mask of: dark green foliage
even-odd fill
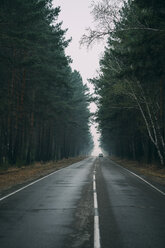
[[[61,24],[57,22],[59,12],[61,8],[52,8],[52,0],[43,0],[39,1],[33,0],[6,0],[0,2],[0,107],[0,164],[6,163],[11,164],[30,163],[34,161],[41,161],[55,160],[70,156],[76,156],[82,153],[88,153],[91,148],[89,129],[88,125],[89,117],[89,112],[87,108],[87,99],[84,86],[80,77],[75,77],[76,72],[72,72],[69,65],[70,59],[65,54],[65,49],[70,41],[65,39],[65,31],[61,29]],[[82,99],[82,105],[74,103],[76,97]],[[77,130],[73,128],[75,122],[79,127],[79,135],[76,135]],[[84,152],[84,147],[89,150]]]
[[[164,130],[165,126],[165,92],[164,88],[165,68],[165,15],[163,15],[165,8],[165,4],[163,0],[143,1],[127,1],[121,11],[121,18],[115,25],[115,29],[110,35],[105,53],[100,63],[101,72],[99,78],[92,80],[96,87],[96,91],[100,96],[98,101],[100,107],[98,111],[97,116],[102,136],[101,140],[104,147],[109,152],[119,156],[139,160],[144,159],[148,162],[160,161],[162,165],[165,164],[165,147],[164,142],[165,138],[165,134]]]

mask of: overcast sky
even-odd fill
[[[88,78],[92,78],[96,75],[96,71],[99,67],[99,60],[101,53],[105,50],[103,44],[95,44],[92,48],[88,49],[85,47],[80,47],[79,43],[82,36],[85,32],[85,29],[90,26],[91,28],[94,24],[93,23],[92,17],[90,13],[91,9],[91,0],[53,0],[54,6],[60,6],[61,10],[58,21],[63,21],[62,29],[68,29],[66,36],[68,38],[72,37],[72,40],[69,46],[66,50],[67,55],[70,55],[73,60],[72,69],[75,69],[79,71],[83,79],[83,82],[86,83]],[[97,155],[100,151],[98,141],[99,135],[96,131],[95,127],[92,125],[92,133],[94,137],[95,149],[94,154]],[[90,107],[92,112],[95,111],[96,105],[92,103]],[[88,84],[89,88],[91,86]]]
[[[80,71],[84,81],[86,81],[86,79],[94,76],[97,68],[98,68],[99,56],[100,52],[104,50],[103,49],[101,45],[102,44],[93,46],[93,48],[87,51],[87,47],[82,47],[80,50],[80,46],[79,42],[87,27],[92,26],[92,17],[90,13],[90,6],[92,1],[90,0],[54,0],[55,7],[56,6],[61,6],[61,10],[60,14],[59,19],[63,21],[63,28],[68,28],[67,34],[67,38],[68,38],[72,37],[72,41],[66,51],[72,57],[73,61],[72,68],[77,70]]]

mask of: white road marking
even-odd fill
[[[99,248],[101,247],[100,242],[100,235],[99,222],[98,207],[97,195],[96,188],[96,182],[95,173],[96,173],[94,170],[93,179],[93,186],[94,202],[94,248]]]
[[[147,181],[138,175],[131,171],[123,167],[116,163],[115,163],[117,166],[127,171],[133,175],[140,179],[154,189],[160,193],[165,196],[165,192],[162,191]]]
[[[94,209],[98,209],[97,197],[97,193],[95,191],[94,193]]]
[[[54,174],[59,172],[60,171],[64,169],[59,169],[61,170],[58,170],[47,175],[29,184],[11,193],[1,198],[0,197],[0,201],[1,201],[19,192],[25,189],[26,188],[27,188],[32,185],[50,176]]]
[[[19,192],[32,185],[50,176],[61,171],[62,170],[66,168],[61,168],[63,169],[60,169],[45,176],[27,185],[9,194],[1,198],[0,197],[0,201],[1,201]],[[83,162],[81,161],[79,162],[77,163],[79,163]]]
[[[93,180],[93,190],[96,190],[96,182],[97,181]]]
[[[96,216],[94,218],[95,225],[94,232],[94,248],[100,248],[101,247],[100,244],[100,237],[99,222],[99,218],[100,217]]]

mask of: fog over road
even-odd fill
[[[107,158],[99,158],[91,157],[74,164],[52,174],[12,195],[0,199],[0,248],[70,248],[74,247],[81,248],[99,247],[106,248],[164,248],[165,242],[165,196],[162,194],[164,189],[157,186],[161,191],[159,191]],[[97,226],[93,217],[99,213],[99,220],[98,227],[100,234],[100,243],[94,243],[94,230]],[[97,193],[98,211],[94,211],[94,203],[93,195]],[[93,191],[94,183],[96,188]]]

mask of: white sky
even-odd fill
[[[80,47],[79,42],[87,27],[93,27],[93,21],[90,12],[91,11],[90,7],[92,0],[54,0],[53,2],[55,7],[60,5],[61,9],[58,21],[63,21],[62,29],[68,29],[66,36],[66,38],[72,37],[72,40],[69,46],[66,50],[67,55],[70,55],[73,61],[72,65],[72,69],[75,69],[79,71],[83,79],[83,83],[88,83],[87,80],[88,78],[92,78],[96,75],[96,71],[99,67],[99,60],[101,53],[105,50],[103,44],[97,44],[92,47],[88,51],[86,47]],[[95,147],[92,155],[98,155],[100,151],[98,139],[99,139],[99,135],[96,129],[96,124],[91,127],[92,134],[94,137],[94,141]],[[93,102],[90,107],[90,108],[93,113],[96,109],[96,106]],[[88,84],[88,85],[92,93],[92,86]]]

